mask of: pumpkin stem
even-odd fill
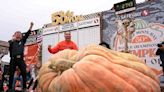
[[[50,65],[49,64],[49,68],[53,69],[54,71],[58,73],[58,75],[60,75],[66,70],[70,68],[74,65],[74,62],[70,61],[71,60],[61,59],[57,59],[59,60],[52,61]]]

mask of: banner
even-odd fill
[[[154,2],[145,2],[137,5],[136,11],[133,13],[135,14],[129,13],[118,16],[120,17],[118,19],[116,15],[114,10],[103,12],[103,41],[108,42],[106,43],[110,44],[111,48],[117,51],[123,51],[125,48],[125,39],[127,39],[129,52],[139,57],[143,60],[144,60],[146,64],[154,70],[157,75],[161,75],[162,73],[162,68],[160,67],[161,61],[159,58],[159,56],[156,56],[157,46],[157,44],[162,42],[163,40],[164,42],[164,17],[163,4],[164,2],[161,0],[157,0]],[[132,21],[128,21],[129,22],[129,25],[128,25],[125,30],[125,26],[124,26],[127,21],[125,20],[127,17],[132,17],[130,16],[134,15],[134,19]]]
[[[72,23],[62,24],[64,25],[59,25],[47,28],[43,29],[43,35],[54,34],[52,33],[62,32],[66,31],[73,30],[81,29],[87,27],[98,26],[100,23],[100,18],[91,18],[93,19],[89,19],[76,22]]]
[[[36,63],[41,61],[41,46],[42,38],[42,34],[40,29],[32,31],[26,42],[25,46],[24,55],[24,59],[26,63],[27,67],[28,66],[31,64],[36,64]]]

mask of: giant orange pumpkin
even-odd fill
[[[42,67],[39,72],[39,85],[42,89],[43,92],[160,92],[159,80],[158,79],[152,70],[148,67],[137,57],[133,55],[125,53],[115,51],[107,49],[104,47],[96,45],[91,45],[78,51],[79,52],[72,50],[65,50],[61,51],[56,54],[53,55]]]

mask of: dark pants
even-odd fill
[[[0,85],[0,92],[3,91],[3,85],[5,77],[4,78],[4,73],[3,71],[2,78]]]
[[[16,71],[16,67],[17,65],[19,69],[20,69],[23,80],[23,87],[25,90],[26,86],[26,64],[24,62],[23,57],[19,58],[15,57],[12,57],[10,63],[10,67],[9,71],[10,69],[9,74],[10,74],[9,81],[9,89],[12,89],[13,80],[15,71]]]
[[[32,88],[32,90],[36,90],[34,89],[36,88],[38,84],[38,80],[35,80],[34,84]],[[32,78],[30,81],[29,85],[28,85],[27,89],[29,89],[32,84],[34,79]]]
[[[35,90],[35,88],[36,88],[38,84],[38,80],[37,79],[34,83],[33,90]]]

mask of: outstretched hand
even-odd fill
[[[34,24],[32,21],[30,24],[30,26],[29,30],[32,30],[32,28]]]
[[[32,26],[35,24],[32,22],[29,24]]]

